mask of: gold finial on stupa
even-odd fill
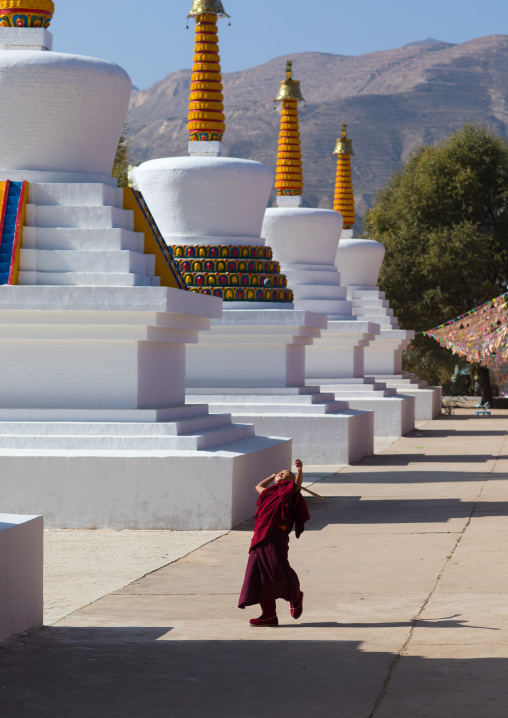
[[[292,79],[292,60],[288,60],[286,66],[286,79],[281,81],[280,82],[280,87],[279,92],[274,102],[283,102],[287,100],[305,101],[300,89],[300,82]]]
[[[23,28],[39,28],[48,29],[54,13],[54,2],[51,0],[0,0],[0,27]]]
[[[352,228],[355,222],[355,205],[352,178],[351,157],[354,154],[352,146],[352,140],[347,137],[347,124],[343,122],[342,129],[342,135],[337,140],[336,146],[333,154],[337,155],[337,169],[334,199],[334,210],[340,213],[343,217],[344,225],[344,229],[348,230]]]
[[[282,102],[282,107],[278,148],[275,186],[278,197],[294,197],[299,199],[283,201],[287,202],[297,202],[301,205],[301,197],[304,185],[303,180],[302,159],[300,141],[298,107],[298,103],[304,99],[300,90],[300,83],[292,79],[292,61],[287,61],[286,72],[286,79],[282,82],[275,102]]]
[[[333,153],[335,155],[347,155],[354,156],[354,153],[352,145],[352,139],[347,138],[347,123],[343,123],[342,128],[342,135],[337,139],[336,146]]]
[[[210,14],[216,15],[219,17],[230,17],[225,11],[221,0],[193,0],[193,4],[188,16],[188,18],[206,14],[212,15]]]
[[[217,16],[229,16],[224,10],[221,0],[194,0],[189,17],[196,17],[195,40],[188,119],[189,142],[221,142],[225,129],[225,119],[223,103],[222,82],[218,39]]]

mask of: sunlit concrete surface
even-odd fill
[[[309,467],[306,478],[319,480],[312,487],[323,499],[308,498],[312,519],[300,540],[291,539],[290,560],[300,576],[305,596],[303,617],[295,623],[280,600],[278,628],[252,629],[247,620],[259,614],[255,607],[242,611],[236,607],[252,530],[251,521],[159,568],[134,554],[131,537],[115,555],[118,571],[136,560],[139,579],[123,586],[0,652],[0,708],[5,715],[98,716],[153,716],[225,718],[289,718],[298,715],[351,718],[505,718],[508,701],[508,628],[506,546],[508,535],[508,412],[494,411],[491,417],[473,418],[473,409],[462,409],[455,415],[421,425],[409,436],[385,443],[380,454],[349,467]],[[100,582],[90,562],[77,560],[76,572]],[[171,542],[159,531],[163,555]],[[68,581],[62,582],[62,593],[68,592]]]

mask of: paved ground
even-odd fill
[[[258,614],[254,607],[243,612],[236,608],[252,527],[248,524],[207,542],[177,561],[157,568],[172,559],[169,532],[160,532],[160,552],[152,544],[135,555],[132,532],[95,532],[94,545],[115,544],[117,582],[123,586],[0,652],[0,714],[6,717],[45,716],[53,718],[163,718],[293,718],[297,716],[352,718],[503,718],[508,715],[508,624],[506,550],[508,535],[508,412],[495,412],[491,418],[472,418],[470,410],[429,424],[386,448],[380,455],[335,473],[327,472],[316,488],[325,500],[309,499],[312,521],[299,541],[291,540],[290,560],[299,573],[306,596],[303,619],[295,623],[281,601],[278,629],[251,629],[247,619]],[[53,618],[74,605],[52,585]],[[144,575],[144,552],[153,572],[129,584],[130,577]],[[89,600],[77,589],[73,600],[82,606]],[[108,593],[100,578],[96,578],[96,592]],[[50,535],[55,546],[71,539]],[[93,572],[93,565],[84,563],[84,571]]]

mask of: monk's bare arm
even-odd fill
[[[266,488],[271,484],[274,479],[276,475],[277,474],[272,474],[272,475],[268,477],[259,483],[255,488],[256,492],[260,495],[264,490]]]
[[[301,460],[297,459],[295,462],[295,465],[297,469],[296,479],[295,480],[296,490],[299,490],[301,488],[303,480],[303,464]]]

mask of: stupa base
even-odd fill
[[[411,374],[402,373],[393,375],[378,375],[373,378],[377,381],[385,383],[387,387],[395,389],[409,395],[413,395],[415,399],[415,419],[418,421],[431,420],[438,417],[441,412],[442,392],[442,388],[438,386],[429,386],[426,382]]]
[[[45,528],[72,529],[140,529],[211,530],[230,529],[254,514],[256,496],[254,487],[261,480],[275,471],[291,465],[291,441],[255,436],[202,451],[126,451],[46,449],[2,449],[0,457],[0,491],[3,509],[13,513],[37,511],[44,515]]]
[[[334,401],[332,393],[320,393],[316,387],[285,387],[287,388],[246,389],[216,388],[187,390],[188,401],[207,402],[212,412],[229,412],[235,422],[254,424],[256,432],[279,436],[292,436],[294,452],[305,464],[345,465],[355,462],[374,453],[374,416],[372,411],[359,411],[348,406],[346,402]]]
[[[313,379],[309,382],[320,384],[320,390],[334,392],[336,400],[346,401],[351,409],[374,412],[374,437],[393,436],[402,436],[413,430],[415,425],[415,396],[399,394],[392,388],[385,388],[385,384],[374,384],[371,379],[351,379],[325,380]]]

